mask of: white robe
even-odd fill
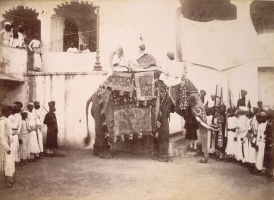
[[[36,116],[37,133],[38,139],[38,143],[40,151],[41,152],[43,152],[43,136],[42,132],[43,118],[44,118],[42,113],[42,109],[40,108],[38,109],[34,109],[34,113]]]
[[[259,146],[258,153],[256,163],[256,167],[258,170],[262,170],[263,169],[263,165],[265,149],[265,135],[264,133],[266,128],[267,122],[259,124],[258,129],[258,139],[259,137],[258,144],[258,148]]]
[[[0,170],[4,170],[5,172],[5,176],[7,176],[11,177],[14,175],[15,171],[15,165],[12,153],[8,154],[7,151],[11,150],[9,137],[11,133],[9,121],[7,118],[3,117],[1,118],[0,119]]]
[[[248,144],[246,141],[246,135],[248,131],[248,119],[245,115],[241,115],[238,117],[237,124],[237,129],[236,133],[237,137],[237,160],[245,163],[245,161],[248,157]]]
[[[9,121],[11,126],[12,132],[13,133],[9,136],[12,138],[11,147],[12,155],[15,162],[20,162],[20,158],[19,143],[19,131],[18,131],[21,126],[19,119],[14,115],[10,115],[8,118]]]
[[[40,149],[38,143],[37,133],[36,129],[32,131],[29,134],[30,149],[30,153],[35,154],[36,154],[40,153]],[[26,120],[30,127],[31,128],[37,127],[36,126],[36,116],[33,111],[31,112],[28,111],[28,116]]]
[[[227,134],[228,141],[226,149],[226,154],[231,155],[235,155],[233,156],[237,155],[236,151],[237,147],[237,141],[234,141],[234,139],[236,136],[236,132],[230,131],[228,131]],[[237,125],[237,119],[234,115],[233,117],[228,117],[227,120],[227,128],[230,129],[236,129]]]
[[[181,83],[181,78],[183,74],[183,68],[184,70],[182,63],[178,62],[177,62],[173,60],[171,61],[169,60],[164,63],[163,64],[162,68],[162,72],[159,78],[161,80],[165,83],[168,87],[177,85]]]

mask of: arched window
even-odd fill
[[[41,24],[40,20],[36,19],[39,14],[36,10],[26,7],[22,6],[18,6],[18,7],[11,9],[3,14],[4,20],[5,21],[7,21],[12,22],[13,28],[16,29],[21,25],[23,26],[24,30],[24,34],[26,35],[26,39],[28,40],[33,38],[35,34],[39,34],[40,37],[41,29]]]
[[[33,54],[27,47],[27,46],[35,36],[41,39],[41,21],[37,19],[39,13],[34,9],[22,6],[18,6],[18,7],[11,9],[10,9],[3,14],[4,21],[2,22],[3,26],[5,24],[3,23],[8,21],[12,23],[12,27],[13,29],[23,33],[26,49],[28,53],[27,66],[28,70],[33,68]]]
[[[52,40],[51,42],[53,51],[67,51],[67,49],[73,45],[79,50],[80,46],[86,45],[88,49],[92,52],[96,52],[96,47],[97,33],[96,35],[97,27],[97,16],[95,12],[96,8],[91,4],[87,3],[71,2],[72,3],[63,4],[54,9],[56,14],[52,18]]]

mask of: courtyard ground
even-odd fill
[[[63,149],[58,151],[63,157],[46,158],[36,163],[33,163],[27,166],[19,167],[17,171],[17,181],[12,189],[1,189],[0,194],[0,200],[111,200],[180,200],[184,199],[189,200],[227,200],[239,200],[243,199],[254,200],[262,199],[269,200],[274,200],[274,182],[269,182],[263,177],[252,175],[243,167],[239,165],[212,160],[207,164],[202,164],[197,162],[199,158],[188,156],[175,158],[172,163],[163,163],[153,160],[147,155],[127,153],[117,151],[113,152],[114,158],[110,160],[104,160],[93,156],[91,150],[73,150]]]

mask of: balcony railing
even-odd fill
[[[78,53],[58,52],[50,52],[42,55],[43,63],[44,66],[42,70],[45,72],[89,72],[93,70],[94,64],[96,60],[95,55],[96,57],[96,52],[84,53]]]
[[[13,48],[13,47],[0,46],[0,67],[1,65],[0,71],[7,74],[14,73],[25,73],[27,70],[27,51],[24,49]]]

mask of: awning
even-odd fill
[[[25,81],[18,78],[12,76],[4,73],[0,73],[0,82],[1,80],[10,81],[19,82],[23,82]]]
[[[188,62],[211,67],[220,71],[234,67],[245,65],[268,66],[273,66],[274,62],[265,47],[261,42],[250,18],[247,18],[239,20],[217,21],[217,20],[209,22],[198,22],[189,20],[182,17],[181,20],[181,26],[182,32],[181,36],[182,40],[182,51],[183,59]]]

